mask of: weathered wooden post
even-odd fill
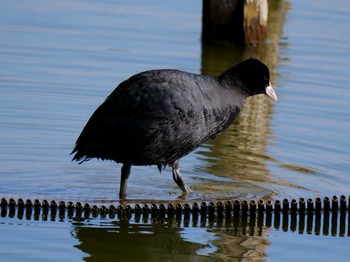
[[[213,42],[228,41],[234,41],[242,44],[244,40],[243,35],[243,0],[230,0],[226,1],[218,0],[203,0],[202,32],[202,40],[207,43]]]
[[[243,28],[244,34],[245,44],[252,45],[256,45],[264,43],[267,33],[268,8],[267,0],[245,0],[244,3]]]
[[[249,45],[256,45],[264,43],[267,33],[267,28],[268,6],[267,0],[229,0],[225,1],[221,0],[203,0],[202,40],[205,42],[232,41],[242,44]]]

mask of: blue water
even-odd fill
[[[244,49],[228,45],[201,45],[201,1],[164,1],[53,1],[44,2],[30,1],[8,1],[1,4],[0,17],[0,197],[67,200],[95,203],[117,203],[120,166],[114,163],[92,160],[81,165],[71,161],[70,153],[80,132],[93,112],[119,83],[135,73],[156,68],[174,68],[195,73],[217,74],[240,60],[251,56],[258,57],[269,65],[279,101],[274,105],[264,97],[255,97],[249,100],[235,123],[217,139],[210,141],[182,159],[181,169],[186,181],[193,190],[193,194],[183,195],[174,183],[169,168],[160,174],[156,167],[133,167],[129,181],[128,198],[130,202],[175,201],[194,201],[228,199],[274,199],[342,195],[350,195],[350,117],[350,74],[350,38],[347,30],[350,20],[350,4],[346,1],[279,1],[288,11],[280,19],[270,11],[270,35],[265,47]],[[186,261],[198,256],[202,258],[222,258],[246,241],[257,258],[281,261],[287,253],[290,258],[326,260],[331,257],[341,261],[350,254],[344,247],[349,245],[348,237],[328,237],[285,232],[271,228],[262,236],[238,238],[224,231],[217,232],[206,227],[181,227],[174,233],[161,228],[133,232],[136,240],[127,243],[137,246],[146,234],[161,234],[168,238],[176,237],[186,251],[182,255]],[[73,232],[85,229],[86,225],[73,225],[69,222],[17,221],[0,218],[1,233],[12,237],[1,240],[1,252],[21,247],[23,253],[7,252],[9,260],[20,260],[24,256],[33,260],[46,260],[47,255],[40,252],[32,246],[46,245],[51,255],[69,252],[71,260],[79,260],[90,255],[83,246],[85,239]],[[97,235],[102,224],[98,221],[89,227]],[[298,253],[291,251],[305,245],[305,252]],[[148,222],[134,227],[149,227]],[[116,223],[108,221],[112,230]],[[173,247],[170,243],[165,248],[169,251]],[[236,253],[239,259],[244,255]]]
[[[287,22],[284,28],[286,40],[282,40],[287,47],[282,54],[280,69],[281,77],[279,81],[281,87],[278,91],[282,101],[276,105],[273,124],[274,134],[273,145],[269,148],[272,156],[282,163],[296,167],[305,167],[314,172],[295,172],[295,169],[288,170],[275,164],[270,167],[273,174],[281,181],[303,188],[302,192],[287,189],[287,193],[290,197],[296,194],[311,195],[327,195],[342,192],[349,195],[350,137],[347,131],[350,127],[348,114],[350,106],[349,78],[346,73],[350,67],[349,56],[350,52],[349,48],[350,43],[345,30],[350,9],[349,5],[344,1],[334,5],[327,1],[303,3],[299,1],[293,1],[292,6],[293,10],[287,17]]]

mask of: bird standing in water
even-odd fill
[[[127,182],[132,165],[158,165],[159,172],[168,165],[172,167],[173,178],[177,185],[185,192],[192,192],[185,183],[179,171],[179,160],[209,139],[215,138],[233,122],[241,109],[247,97],[261,94],[265,94],[274,101],[278,100],[270,82],[270,75],[268,67],[257,59],[248,59],[233,66],[217,77],[198,75],[176,70],[165,69],[142,72],[131,77],[120,84],[97,109],[90,118],[76,142],[73,160],[82,162],[95,158],[114,161],[122,164],[119,196],[122,200],[126,195]]]

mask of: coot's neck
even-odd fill
[[[247,86],[242,80],[239,76],[239,75],[235,66],[234,66],[222,73],[218,78],[222,86],[223,86],[229,89],[234,89],[235,92],[239,93],[245,97],[246,98],[251,95]]]

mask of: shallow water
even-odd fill
[[[265,47],[243,49],[229,44],[201,45],[201,2],[128,1],[108,2],[82,2],[77,0],[40,3],[36,1],[14,1],[3,3],[0,13],[0,192],[2,197],[66,200],[96,203],[116,203],[120,166],[113,163],[93,160],[81,165],[71,162],[70,152],[82,128],[94,110],[119,83],[131,75],[144,70],[159,68],[174,68],[195,73],[218,74],[239,60],[253,56],[263,60],[270,67],[279,102],[273,105],[264,97],[255,97],[249,100],[235,123],[221,135],[182,159],[181,169],[186,181],[195,193],[184,196],[173,182],[169,168],[160,174],[156,167],[133,167],[129,182],[128,194],[129,202],[222,200],[227,199],[274,199],[341,195],[350,195],[350,144],[349,129],[350,93],[348,88],[350,81],[350,38],[348,33],[350,6],[345,0],[334,3],[326,1],[302,1],[282,2],[283,8],[288,9],[287,15],[270,13],[270,35]],[[349,245],[349,238],[325,238],[321,236],[298,235],[271,229],[267,234],[253,238],[238,239],[229,234],[216,232],[208,228],[179,227],[173,233],[162,227],[155,229],[147,223],[135,227],[151,228],[150,232],[146,230],[128,231],[132,224],[125,231],[136,235],[129,245],[137,247],[148,233],[171,239],[175,237],[180,244],[182,259],[189,260],[197,256],[204,258],[223,258],[240,242],[256,251],[257,244],[261,249],[255,254],[262,259],[277,259],[287,253],[293,258],[298,255],[288,249],[304,244],[315,249],[340,248],[337,259],[350,254],[339,247]],[[26,221],[1,220],[0,225],[2,233],[18,232],[9,239],[0,240],[3,251],[17,244],[28,258],[45,260],[47,254],[36,253],[31,249],[32,245],[47,244],[51,254],[61,254],[63,249],[72,254],[72,260],[90,256],[89,249],[83,248],[85,239],[71,232],[92,230],[80,225]],[[41,237],[42,232],[59,234],[58,239]],[[327,258],[314,251],[301,257]],[[20,234],[33,237],[33,241],[19,241]],[[103,224],[98,221],[92,227],[96,235]],[[173,249],[170,243],[163,248],[169,252]],[[223,243],[231,243],[231,249],[222,247]],[[237,253],[237,260],[245,256]],[[106,238],[101,231],[101,239]],[[97,236],[92,242],[100,240]]]

